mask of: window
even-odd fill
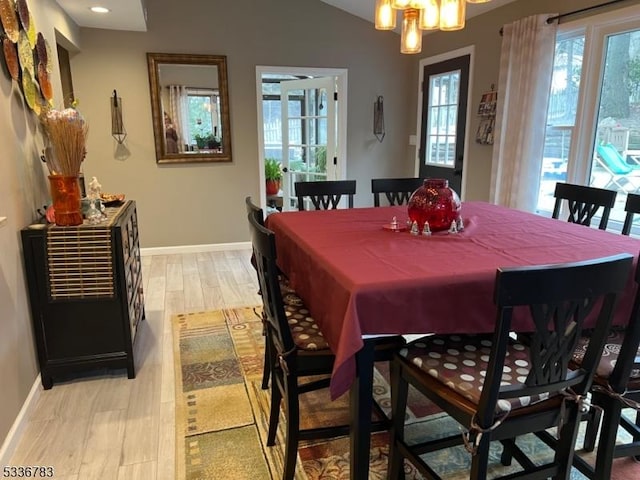
[[[220,104],[218,90],[207,90],[187,89],[188,119],[188,128],[190,143],[197,145],[200,150],[204,149],[215,150],[221,147],[220,139],[221,134],[220,117]]]
[[[430,78],[429,121],[429,128],[427,132],[427,146],[425,163],[428,165],[453,167],[455,159],[457,117],[459,98],[460,70],[457,70],[438,75],[434,75]]]
[[[553,193],[557,180],[615,190],[618,192],[616,205],[610,216],[609,229],[620,229],[624,218],[624,209],[627,193],[640,190],[640,6],[634,6],[560,26],[556,43],[552,83],[549,99],[544,153],[538,202],[538,212],[549,215],[553,207]]]

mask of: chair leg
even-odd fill
[[[580,415],[576,404],[568,402],[565,415],[569,420],[561,427],[554,460],[559,469],[557,474],[553,480],[569,480],[570,476],[578,431],[578,426]]]
[[[484,480],[487,478],[488,468],[489,448],[490,449],[491,438],[490,434],[484,434],[480,440],[479,445],[478,443],[476,454],[472,456],[472,461],[469,480]]]
[[[408,383],[402,375],[402,368],[396,360],[390,361],[391,403],[392,408],[391,419],[391,425],[389,437],[388,480],[404,479],[404,459],[398,446],[398,441],[404,441],[404,428],[407,402],[408,398]]]
[[[597,436],[600,427],[602,414],[601,410],[596,408],[591,408],[587,415],[587,427],[586,427],[583,445],[583,449],[587,452],[592,452],[595,448]],[[596,404],[600,404],[597,398],[598,393],[593,393],[593,402]]]
[[[269,420],[269,425],[267,439],[267,446],[274,446],[279,422],[280,408],[282,397],[282,393],[280,389],[279,381],[275,376],[280,376],[280,372],[276,372],[276,370],[272,368],[271,395],[271,404]]]
[[[283,480],[294,480],[299,440],[300,427],[299,422],[299,392],[297,392],[297,385],[293,384],[294,383],[287,379],[286,400],[286,438],[284,458],[284,465]]]
[[[270,332],[267,329],[267,341],[265,347],[269,357],[268,362],[271,375],[271,408],[269,412],[269,430],[267,434],[267,446],[275,445],[276,441],[276,435],[278,431],[278,424],[280,420],[280,405],[282,402],[282,392],[281,388],[287,380],[281,368],[276,365],[275,349],[271,340]]]
[[[601,479],[610,478],[618,428],[622,409],[621,403],[615,399],[608,398],[601,404],[604,410],[604,415],[600,431],[595,468],[595,478]]]
[[[636,419],[635,423],[637,427],[636,430],[638,433],[634,433],[633,436],[633,441],[636,442],[640,441],[640,417],[640,412],[636,412]],[[636,461],[640,462],[640,455],[636,455],[633,457]]]
[[[271,348],[269,338],[269,334],[265,332],[265,344],[264,361],[262,381],[261,387],[264,391],[268,388],[271,369]]]

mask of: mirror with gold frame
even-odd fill
[[[232,162],[226,56],[216,55],[147,53],[156,156],[157,163],[181,163]]]

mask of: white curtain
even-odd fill
[[[178,135],[178,148],[180,152],[183,152],[185,148],[185,144],[189,144],[188,117],[188,98],[187,89],[185,86],[177,85],[169,85],[169,114],[172,120]]]
[[[548,100],[552,75],[557,23],[547,24],[546,20],[554,14],[543,14],[524,18],[504,26],[500,65],[498,93],[498,104],[496,120],[497,127],[494,141],[491,178],[491,199],[494,203],[522,210],[532,211],[536,208],[543,154]]]

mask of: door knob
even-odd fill
[[[283,167],[282,170],[285,174],[286,173],[288,172],[288,168],[287,167]]]

